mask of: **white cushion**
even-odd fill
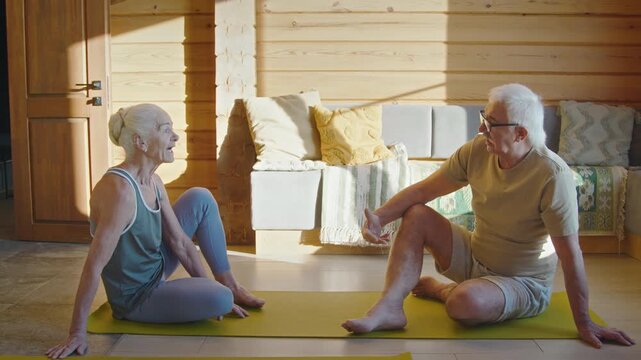
[[[251,171],[251,192],[252,226],[253,230],[309,230],[320,226],[321,186],[321,170],[295,172],[291,171]]]
[[[321,104],[319,92],[311,91],[305,93],[275,97],[256,97],[244,99],[244,103],[251,135],[255,146],[258,161],[268,161],[321,160],[319,136],[312,116],[310,111],[310,107]]]
[[[383,128],[382,135],[386,145],[402,142],[406,147],[409,158],[428,158],[432,156],[431,152],[432,144],[432,107],[429,105],[404,104],[400,105],[394,104],[387,104],[383,106]]]

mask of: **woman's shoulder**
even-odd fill
[[[113,200],[117,203],[121,201],[128,203],[134,201],[135,197],[135,190],[129,180],[116,174],[108,172],[100,179],[92,191],[91,195],[92,203],[96,200],[103,204],[107,200]]]
[[[135,191],[127,179],[111,173],[106,173],[98,182],[92,191],[90,199],[90,220],[98,226],[106,220],[107,224],[113,221],[122,221],[124,224],[130,221],[136,209],[136,198]]]
[[[131,185],[130,180],[123,176],[113,172],[106,172],[96,185],[94,191],[99,189],[99,187],[114,191],[120,191],[132,188],[132,183]]]

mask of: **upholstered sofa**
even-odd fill
[[[441,161],[447,158],[459,147],[478,133],[480,105],[447,105],[383,104],[383,120],[382,137],[386,145],[401,142],[405,145],[410,162]],[[306,171],[251,171],[251,195],[252,227],[256,230],[309,230],[321,227],[322,169]],[[611,205],[619,210],[610,212],[612,225],[596,224],[603,219],[585,218],[581,225],[581,235],[618,235],[620,241],[624,222],[622,217],[626,193],[635,199],[627,202],[626,227],[629,231],[637,231],[641,235],[641,172],[633,167],[641,165],[641,125],[638,121],[634,125],[634,134],[629,154],[630,167],[620,171],[627,175],[628,169],[633,172],[626,191],[626,175],[604,179],[604,184],[612,183]],[[561,120],[557,112],[557,107],[545,107],[544,125],[547,135],[546,144],[552,151],[558,151],[561,128]],[[448,217],[465,225],[473,225],[473,214],[469,213]],[[575,169],[576,174],[596,174],[596,169]],[[577,185],[585,180],[581,176],[577,176]],[[340,106],[328,106],[335,109]],[[585,212],[590,209],[584,207]]]

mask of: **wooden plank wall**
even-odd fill
[[[173,200],[189,187],[200,186],[215,191],[217,186],[216,177],[215,85],[214,30],[214,0],[111,0],[111,53],[113,110],[143,102],[155,103],[167,110],[171,116],[180,139],[175,150],[176,161],[172,164],[163,164],[158,171],[167,187],[170,196]],[[112,146],[112,165],[122,161],[124,153],[120,147]]]
[[[324,102],[360,102],[383,101],[445,103],[484,103],[490,87],[509,82],[522,82],[537,92],[550,104],[565,99],[636,104],[641,103],[641,1],[560,0],[556,1],[530,0],[491,0],[479,1],[457,0],[322,0],[306,1],[284,0],[257,0],[257,50],[258,94],[269,96],[296,92],[312,88],[320,91]]]

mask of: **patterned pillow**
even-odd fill
[[[380,105],[350,109],[344,109],[328,110],[321,106],[314,106],[312,110],[320,136],[322,160],[330,165],[355,165],[368,163],[387,158],[394,154],[385,146],[381,137],[382,131],[382,109]]]
[[[622,106],[611,106],[589,103],[581,103],[574,101],[561,101],[558,110],[561,117],[561,131],[558,155],[570,165],[608,165],[629,166],[629,153],[632,131],[635,114],[635,110],[631,108]]]

